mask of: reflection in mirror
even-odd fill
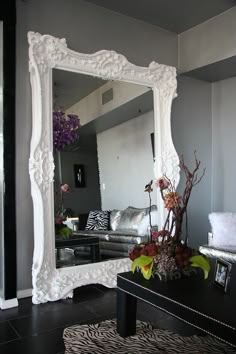
[[[106,80],[88,75],[53,69],[53,136],[55,171],[54,186],[55,235],[56,245],[56,268],[84,264],[118,258],[128,257],[128,252],[135,244],[147,241],[150,232],[149,227],[149,198],[143,187],[154,177],[152,136],[154,131],[153,100],[153,91],[147,87],[120,81]],[[156,200],[156,193],[152,194],[152,225],[157,225]]]

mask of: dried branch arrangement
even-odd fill
[[[156,181],[156,185],[160,190],[161,195],[164,202],[165,207],[168,211],[167,217],[164,224],[163,229],[158,232],[155,236],[158,237],[163,236],[163,242],[165,238],[169,239],[173,236],[173,241],[179,242],[181,237],[182,232],[183,218],[186,213],[186,232],[185,243],[186,245],[188,240],[187,219],[187,207],[192,190],[202,179],[205,173],[205,167],[199,176],[199,171],[201,162],[197,158],[195,150],[194,154],[195,158],[195,165],[192,171],[185,164],[183,156],[180,157],[180,161],[179,166],[185,177],[185,186],[182,195],[177,192],[174,184],[170,180],[167,176],[163,176]]]

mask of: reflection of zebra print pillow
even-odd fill
[[[88,218],[87,223],[85,230],[108,230],[109,222],[109,211],[90,211]]]

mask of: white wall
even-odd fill
[[[236,55],[236,6],[229,10],[205,22],[182,33],[178,36],[179,46],[179,62],[178,64],[179,72],[185,72],[231,57]]]
[[[130,206],[141,208],[149,206],[149,200],[148,193],[144,193],[144,186],[152,179],[154,179],[153,164],[153,158],[151,140],[150,134],[154,131],[154,122],[153,111],[149,112],[122,124],[98,134],[97,137],[99,170],[101,191],[102,207],[103,210],[118,209],[124,209]],[[153,204],[156,204],[156,188],[154,187],[152,198]]]
[[[117,108],[122,105],[150,90],[150,88],[143,86],[120,81],[113,81],[108,81],[108,82],[94,91],[86,97],[81,100],[70,107],[67,111],[69,113],[78,115],[80,118],[81,127],[82,126]],[[106,103],[102,103],[102,94],[110,89],[114,90],[113,91],[113,98]]]
[[[25,1],[17,0],[17,17],[16,40],[17,44],[16,61],[16,198],[17,220],[17,249],[18,289],[26,289],[31,287],[31,272],[33,248],[33,211],[30,190],[30,183],[28,169],[28,161],[30,150],[31,126],[31,94],[29,78],[27,31],[35,31],[67,39],[68,47],[86,53],[91,53],[103,49],[111,49],[121,53],[126,56],[128,60],[138,65],[146,66],[153,60],[161,63],[177,66],[177,35],[140,21],[110,11],[80,0],[35,0]]]
[[[236,212],[236,162],[236,146],[235,142],[236,124],[236,78],[229,79],[217,82],[212,85],[213,127],[212,125],[213,133],[213,155],[212,182],[212,210],[217,211]]]

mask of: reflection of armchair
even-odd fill
[[[149,235],[149,208],[139,208],[129,207],[124,210],[113,210],[108,212],[109,218],[109,224],[107,229],[101,229],[101,225],[96,225],[94,222],[94,228],[89,230],[81,230],[81,225],[79,226],[80,230],[73,234],[78,235],[95,236],[99,238],[101,256],[118,257],[127,257],[129,250],[137,244],[148,241]],[[154,204],[151,208],[152,225],[157,226],[157,208]],[[89,220],[91,214],[90,212],[88,219]]]

